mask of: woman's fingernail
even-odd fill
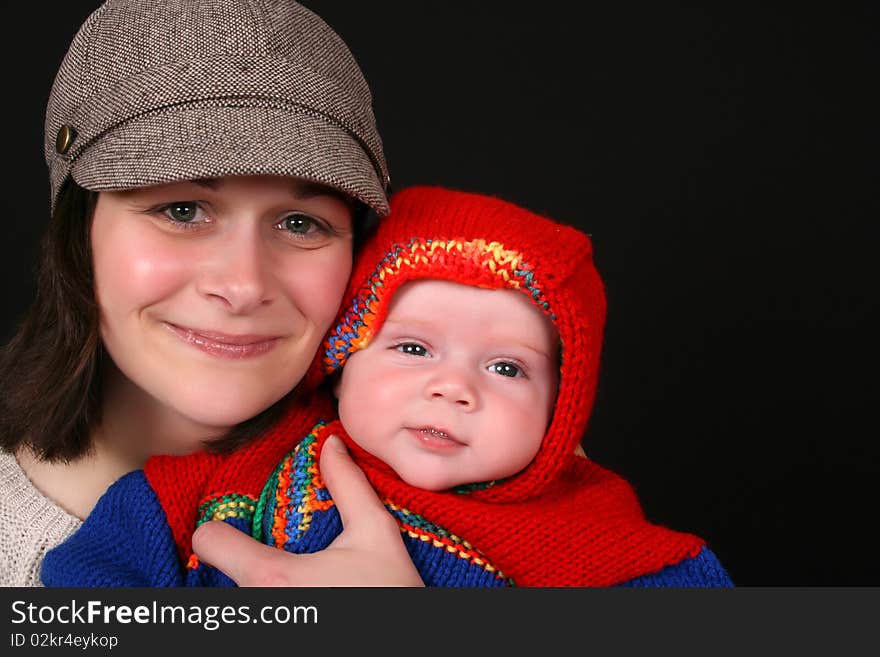
[[[326,440],[325,447],[329,447],[339,452],[345,452],[346,450],[344,445],[340,438],[335,434],[331,434]]]

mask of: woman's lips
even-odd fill
[[[467,445],[449,432],[444,429],[433,426],[419,426],[417,427],[407,427],[407,431],[422,445],[434,449],[454,449]]]
[[[275,347],[280,340],[281,336],[243,334],[237,335],[205,330],[186,328],[165,321],[165,326],[182,341],[213,356],[231,359],[244,359],[256,357],[266,353]]]

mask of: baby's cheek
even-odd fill
[[[409,378],[393,371],[386,370],[369,377],[369,381],[365,384],[370,390],[369,394],[372,402],[377,408],[392,409],[406,403],[407,399],[415,394],[416,386]]]
[[[392,420],[400,414],[407,404],[406,395],[395,376],[389,376],[385,370],[372,368],[369,358],[364,353],[361,358],[352,357],[344,367],[341,382],[337,387],[340,420],[353,438],[358,439],[357,434],[372,433],[387,420]]]
[[[547,431],[550,417],[540,408],[535,408],[533,399],[531,412],[527,403],[509,411],[508,417],[513,434],[518,437],[513,449],[520,457],[524,461],[523,466],[531,461],[540,448],[543,438]]]

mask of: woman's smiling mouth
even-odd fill
[[[241,360],[260,356],[275,348],[282,336],[246,334],[228,334],[206,330],[186,328],[167,322],[163,322],[169,331],[185,343],[213,356],[224,358]]]

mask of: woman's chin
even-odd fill
[[[213,395],[208,398],[188,399],[179,397],[166,403],[166,408],[185,423],[201,428],[200,433],[210,438],[220,438],[234,427],[253,418],[266,410],[284,396],[283,392],[276,395],[261,395],[249,396],[240,394],[236,395]]]
[[[260,414],[273,404],[275,400],[264,403],[246,404],[239,404],[235,406],[199,408],[186,410],[183,414],[197,424],[216,429],[218,434],[222,435],[237,425],[247,421]]]

